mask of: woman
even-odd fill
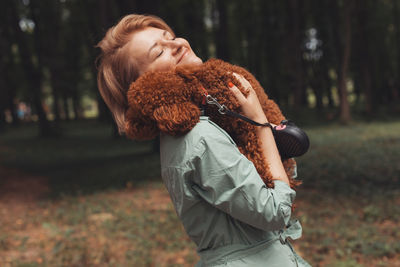
[[[266,188],[252,163],[240,153],[231,137],[222,129],[206,117],[202,116],[199,123],[186,135],[178,137],[161,135],[160,142],[162,178],[169,192],[177,213],[191,239],[196,243],[200,257],[199,266],[310,266],[295,253],[287,238],[297,239],[301,234],[301,225],[297,222],[290,222],[291,206],[296,193],[288,186],[289,182],[269,127],[259,127],[256,133],[262,144],[263,153],[275,181],[275,188]],[[181,65],[202,64],[202,60],[193,52],[188,42],[184,39],[176,37],[168,25],[156,16],[130,15],[125,17],[107,32],[105,37],[98,45],[102,51],[100,58],[98,85],[103,98],[112,112],[121,134],[125,128],[125,119],[124,114],[127,108],[126,92],[130,84],[146,71],[159,71],[168,70]],[[261,123],[268,122],[255,93],[249,82],[240,76],[236,75],[244,87],[251,91],[246,98],[232,82],[228,85],[240,104],[244,115]]]

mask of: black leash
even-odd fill
[[[218,112],[221,114],[225,114],[234,117],[239,118],[253,125],[260,126],[267,126],[271,128],[272,129],[273,127],[269,122],[262,124],[250,119],[250,118],[247,117],[238,113],[232,111],[228,109],[225,105],[221,105],[217,100],[210,95],[206,95],[206,100],[208,104],[212,104],[217,106],[218,108]]]
[[[202,103],[202,114],[203,114],[207,104],[216,105],[220,114],[226,115],[238,118],[247,122],[253,125],[267,127],[271,128],[273,134],[275,139],[276,144],[282,159],[285,159],[300,156],[307,152],[310,144],[307,134],[292,122],[288,120],[283,120],[278,126],[274,126],[268,122],[263,124],[256,122],[245,116],[230,110],[224,105],[222,105],[214,98],[203,88],[202,89],[204,92],[204,97]]]

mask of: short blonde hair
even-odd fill
[[[127,108],[127,98],[126,93],[130,84],[138,78],[139,74],[137,64],[131,57],[126,56],[127,51],[126,46],[129,42],[133,33],[147,27],[153,27],[168,31],[175,37],[173,30],[160,18],[150,15],[144,15],[132,14],[124,17],[115,25],[108,30],[104,37],[97,45],[101,49],[101,53],[96,61],[98,64],[98,71],[97,82],[100,93],[103,99],[112,113],[120,134],[125,133],[125,112]]]

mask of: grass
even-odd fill
[[[184,263],[188,266],[193,265],[197,259],[195,255],[195,247],[186,236],[176,216],[167,194],[160,183],[149,183],[141,185],[134,189],[110,190],[82,196],[64,196],[52,201],[45,200],[40,202],[35,206],[29,205],[29,211],[17,215],[11,214],[5,219],[4,224],[0,232],[0,266],[161,266]]]
[[[52,193],[56,196],[63,194],[87,193],[112,187],[122,187],[129,183],[142,182],[151,179],[156,179],[160,178],[159,156],[153,152],[153,142],[135,142],[121,138],[115,139],[110,137],[111,127],[100,124],[95,121],[80,121],[82,122],[67,123],[63,124],[63,138],[48,139],[36,137],[35,125],[29,125],[23,128],[11,129],[1,137],[4,148],[0,152],[0,158],[3,165],[19,169],[27,172],[51,177],[50,181],[52,189]]]
[[[346,193],[369,194],[378,189],[388,190],[398,187],[400,172],[400,166],[399,162],[400,154],[400,122],[397,121],[389,123],[357,123],[347,127],[335,125],[320,127],[315,127],[307,131],[310,137],[311,143],[310,151],[303,157],[298,159],[299,167],[299,172],[303,174],[308,187],[312,187],[331,191],[335,193]]]
[[[152,142],[140,143],[109,137],[111,129],[104,125],[91,121],[64,124],[64,137],[60,139],[36,139],[33,125],[12,129],[0,136],[0,165],[6,166],[6,174],[17,179],[22,176],[45,177],[49,184],[48,196],[34,201],[20,202],[0,198],[0,266],[193,266],[198,259],[194,246],[185,234],[160,179],[158,154],[152,152]],[[310,151],[298,160],[298,175],[304,182],[297,195],[295,217],[299,218],[303,226],[303,237],[293,243],[297,251],[314,266],[400,266],[400,232],[398,225],[400,218],[400,190],[399,186],[400,168],[400,121],[393,120],[385,122],[357,123],[347,127],[335,124],[310,127],[306,129],[311,141]]]

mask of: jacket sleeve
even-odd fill
[[[275,188],[267,188],[257,172],[252,162],[247,159],[238,149],[227,136],[220,133],[210,134],[202,138],[200,143],[197,147],[199,152],[190,162],[194,171],[193,176],[193,184],[192,189],[205,201],[238,220],[263,230],[270,231],[283,229],[289,222],[291,215],[291,206],[296,194],[285,182],[279,180],[275,181]]]

